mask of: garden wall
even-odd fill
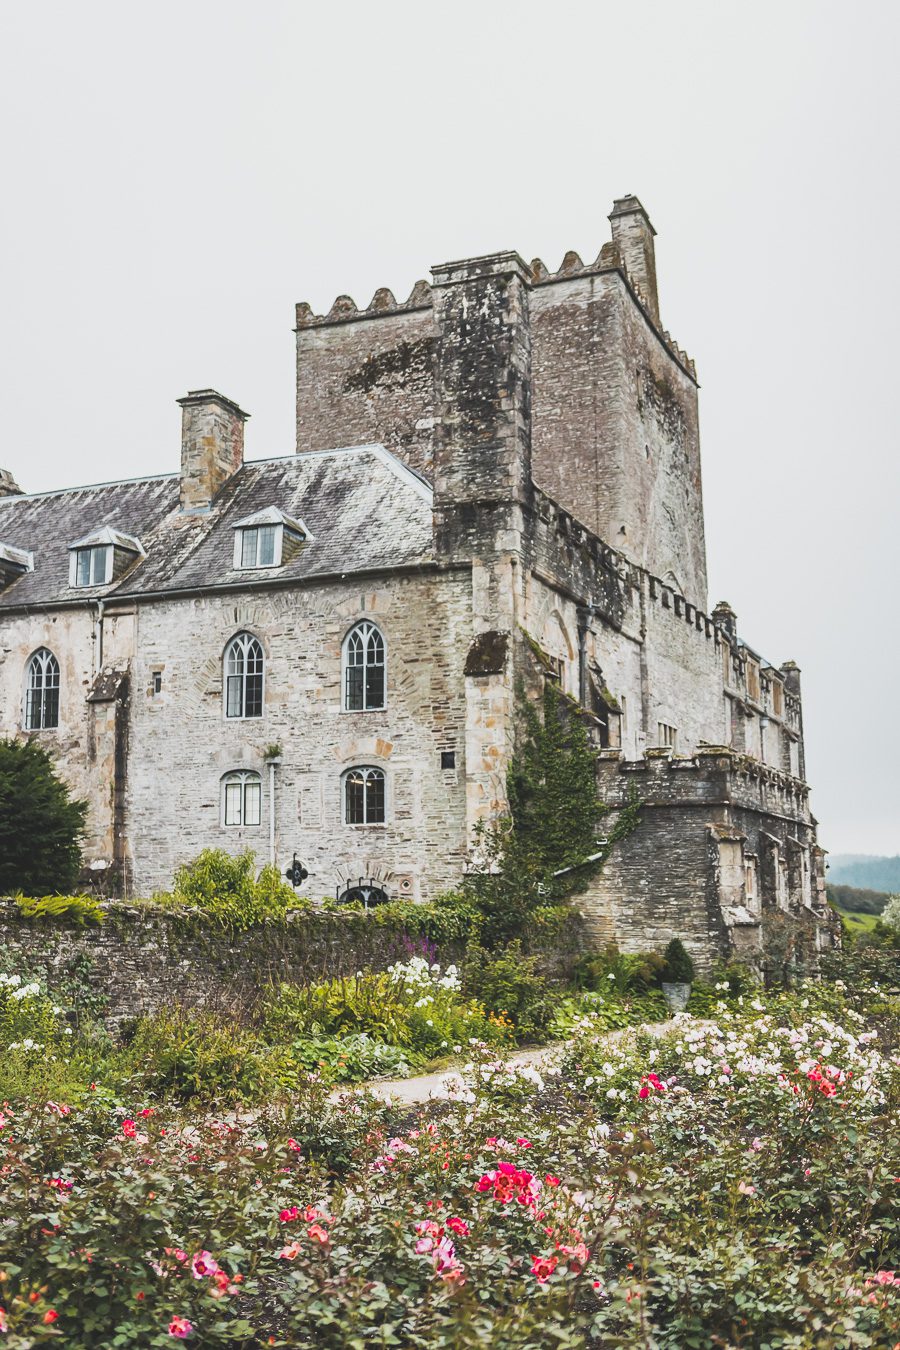
[[[332,976],[349,975],[367,967],[380,969],[423,950],[423,937],[410,934],[403,918],[386,920],[376,912],[296,913],[281,923],[262,924],[242,933],[230,934],[195,911],[165,909],[154,905],[109,901],[104,904],[105,923],[83,927],[65,918],[25,918],[14,901],[0,898],[0,969],[45,976],[51,990],[76,1006],[96,1007],[110,1025],[178,1003],[213,1009],[248,1008],[271,981],[303,983]],[[547,934],[533,937],[529,945],[539,956],[541,970],[551,978],[566,978],[584,949],[581,927],[574,914]],[[457,940],[439,943],[437,957],[444,965],[462,958],[466,943]]]

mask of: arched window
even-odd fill
[[[338,903],[345,904],[362,904],[366,910],[377,905],[388,902],[389,896],[383,888],[370,880],[361,879],[358,885],[348,887],[338,897]]]
[[[344,640],[344,709],[351,711],[381,709],[385,707],[386,675],[384,639],[379,629],[372,624],[364,621],[352,628]]]
[[[28,665],[25,707],[25,730],[58,728],[60,673],[58,661],[48,649],[42,647],[32,656]]]
[[[346,824],[361,825],[382,824],[385,820],[385,776],[382,770],[372,767],[356,767],[347,771],[344,776],[344,820]]]
[[[226,714],[227,718],[248,718],[261,717],[263,708],[263,683],[264,661],[263,651],[259,641],[250,633],[240,633],[229,643],[225,656],[225,682]]]
[[[258,772],[240,771],[226,774],[222,780],[222,818],[225,826],[252,826],[261,824],[261,780]]]

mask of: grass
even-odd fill
[[[871,914],[852,912],[839,908],[838,911],[842,918],[853,933],[874,931],[879,916]]]

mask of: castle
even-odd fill
[[[310,874],[303,891],[314,896],[431,899],[460,879],[478,822],[502,814],[521,681],[552,680],[583,708],[596,749],[599,792],[615,817],[636,790],[640,821],[578,898],[595,937],[636,950],[680,936],[704,967],[718,954],[756,952],[767,913],[794,916],[821,946],[829,939],[822,861],[805,778],[799,669],[771,664],[743,640],[729,605],[708,609],[695,366],[660,324],[652,224],[634,196],[615,201],[610,239],[592,264],[569,252],[556,273],[511,251],[439,265],[402,303],[381,289],[364,311],[342,295],[325,317],[297,305],[297,452],[277,459],[243,460],[245,411],[211,388],[183,397],[180,473],[33,495],[0,473],[0,735],[37,738],[90,807],[86,865],[120,893],[145,895],[170,885],[175,867],[206,847],[253,851],[283,869],[296,854]]]

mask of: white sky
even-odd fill
[[[613,197],[637,193],[655,223],[663,321],[699,366],[711,599],[733,604],[742,635],[776,665],[791,657],[803,668],[809,778],[824,845],[836,852],[900,853],[900,717],[894,705],[898,651],[898,439],[895,403],[898,182],[898,6],[878,3],[594,0],[588,3],[296,3],[184,0],[144,5],[0,0],[0,103],[4,204],[0,224],[0,367],[5,375],[1,461],[28,491],[177,469],[181,414],[174,401],[188,389],[213,385],[251,411],[247,454],[257,458],[293,450],[293,302],[306,298],[319,311],[344,291],[364,306],[381,284],[402,298],[434,262],[511,247],[556,267],[569,247],[592,259],[607,236]]]

